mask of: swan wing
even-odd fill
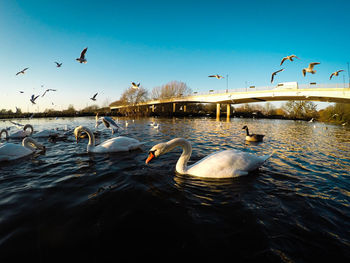
[[[226,150],[220,152],[214,153],[206,157],[194,164],[188,167],[187,173],[195,176],[216,178],[235,177],[246,175],[251,171],[255,170],[263,164],[271,155],[259,156],[236,150]]]

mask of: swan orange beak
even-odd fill
[[[147,165],[154,157],[155,157],[153,153],[151,151],[148,156],[148,157],[145,162],[146,162]]]

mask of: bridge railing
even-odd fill
[[[289,88],[280,87],[276,85],[274,86],[252,86],[241,88],[232,89],[218,90],[213,90],[198,92],[194,92],[191,94],[185,96],[191,96],[202,95],[219,94],[227,93],[242,92],[262,91],[269,90],[276,90],[276,91],[284,89],[288,89]],[[336,88],[349,88],[349,84],[345,83],[320,84],[314,83],[311,83],[307,84],[298,84],[298,89],[310,89],[329,88],[327,89]]]

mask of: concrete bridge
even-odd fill
[[[110,106],[111,110],[117,110],[122,108],[133,107],[139,110],[145,107],[147,112],[150,108],[154,113],[156,105],[159,105],[173,103],[173,112],[176,112],[176,105],[179,104],[183,105],[183,111],[186,112],[186,104],[191,103],[217,103],[217,117],[220,117],[220,104],[227,104],[227,117],[229,117],[231,112],[231,104],[237,104],[257,102],[278,101],[285,101],[294,100],[298,101],[303,100],[325,102],[331,102],[350,103],[350,88],[348,84],[318,84],[314,83],[298,85],[295,81],[291,83],[281,83],[273,87],[257,87],[253,86],[243,89],[217,91],[211,90],[205,93],[199,93],[195,92],[191,95],[166,98],[159,100],[153,100],[133,105]]]

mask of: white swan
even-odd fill
[[[32,125],[28,124],[27,124],[22,128],[24,129],[13,133],[8,136],[8,138],[15,139],[22,139],[28,136],[32,135],[34,130]],[[29,133],[27,130],[29,127],[31,131]]]
[[[170,151],[179,145],[183,150],[181,155],[176,164],[176,171],[180,174],[186,174],[200,177],[213,178],[227,178],[245,175],[261,166],[271,155],[258,156],[237,150],[226,150],[213,153],[204,158],[192,165],[187,166],[187,162],[189,161],[192,151],[191,144],[186,140],[182,138],[176,138],[165,143],[161,143],[153,146],[146,161],[147,165],[153,157],[157,157]]]
[[[6,143],[0,144],[0,161],[10,161],[18,159],[29,155],[34,153],[37,149],[41,150],[45,150],[45,146],[42,145],[37,142],[33,139],[29,137],[27,137],[23,139],[22,144]]]
[[[95,139],[94,135],[90,129],[86,127],[83,126],[75,127],[74,134],[78,144],[82,132],[86,132],[88,134],[89,140],[88,144],[87,149],[88,152],[97,153],[103,153],[118,152],[134,150],[139,148],[144,144],[137,140],[132,138],[120,136],[107,140],[96,146],[95,145]]]
[[[60,133],[54,130],[43,130],[38,132],[37,132],[31,135],[31,137],[36,138],[41,138],[45,137],[58,136],[59,134]]]

